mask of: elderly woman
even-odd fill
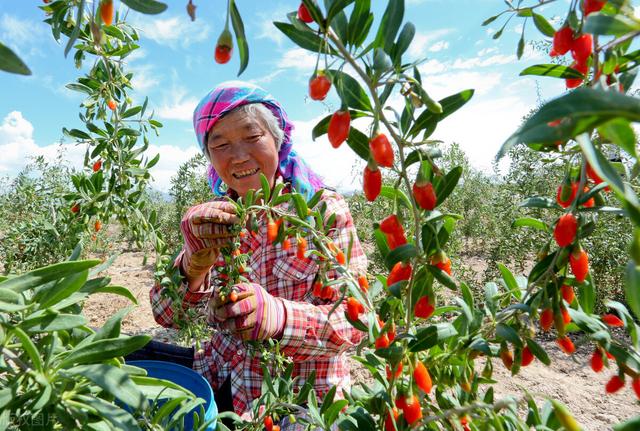
[[[251,403],[261,395],[262,371],[259,358],[248,355],[244,340],[278,340],[283,354],[291,358],[294,364],[294,376],[300,376],[303,383],[312,372],[316,372],[315,389],[320,398],[335,384],[340,389],[350,386],[349,367],[345,351],[359,342],[363,335],[351,326],[344,317],[344,303],[329,315],[337,297],[327,300],[312,295],[312,287],[320,269],[314,255],[306,259],[297,259],[295,250],[284,250],[281,244],[272,244],[267,240],[266,217],[261,218],[258,235],[241,238],[241,252],[251,252],[249,282],[234,286],[239,298],[235,303],[222,303],[212,288],[217,276],[216,268],[225,263],[220,251],[231,240],[229,226],[239,221],[226,197],[235,199],[261,187],[260,174],[264,174],[272,186],[281,180],[288,187],[309,196],[325,186],[320,179],[293,150],[291,136],[293,125],[278,102],[261,88],[243,82],[229,82],[221,85],[205,96],[194,111],[194,126],[199,146],[210,162],[209,180],[216,199],[194,206],[185,213],[181,226],[185,242],[183,251],[176,261],[185,277],[183,305],[194,306],[209,300],[209,319],[225,331],[212,330],[211,336],[198,351],[189,350],[186,355],[193,354],[191,366],[212,384],[220,410],[231,409],[246,418],[250,417]],[[326,217],[337,215],[331,237],[337,246],[346,251],[351,236],[353,240],[350,269],[356,273],[364,273],[367,265],[346,201],[334,191],[326,190],[321,197],[327,206]],[[149,292],[156,322],[167,327],[173,326],[173,313],[170,300],[162,296],[160,287],[156,286]],[[227,398],[233,404],[225,406]]]

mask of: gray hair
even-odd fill
[[[230,112],[240,111],[257,120],[266,126],[268,130],[274,138],[278,153],[284,138],[284,132],[280,127],[279,122],[275,115],[262,103],[250,103],[241,106]]]

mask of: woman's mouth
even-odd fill
[[[259,172],[259,168],[255,168],[253,169],[240,171],[235,173],[233,173],[234,178],[239,179],[245,178],[254,175]]]

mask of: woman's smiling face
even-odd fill
[[[208,133],[207,140],[207,147],[212,165],[224,183],[240,195],[244,197],[250,189],[257,189],[261,188],[260,173],[265,175],[271,186],[273,186],[278,165],[278,153],[275,140],[264,124],[258,119],[241,110],[235,110],[218,120]]]

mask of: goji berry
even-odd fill
[[[575,297],[575,295],[574,291],[572,287],[568,285],[562,285],[561,289],[561,293],[564,300],[569,304],[570,304],[574,301]]]
[[[561,247],[566,247],[573,243],[575,239],[577,231],[578,226],[578,222],[576,217],[572,213],[568,213],[561,216],[558,220],[555,227],[554,232],[554,237],[557,244]]]
[[[584,0],[583,6],[584,12],[584,16],[588,16],[590,14],[595,12],[599,12],[604,6],[606,4],[606,0]]]
[[[291,245],[291,242],[289,238],[285,238],[282,243],[282,250],[286,251],[290,249]]]
[[[406,398],[404,403],[405,405],[403,409],[404,417],[408,424],[411,425],[417,421],[422,418],[422,412],[420,403],[418,398],[415,394],[409,398]]]
[[[375,347],[376,349],[380,349],[389,347],[390,343],[390,341],[387,335],[388,334],[381,334],[375,341]]]
[[[586,172],[588,177],[597,185],[604,182],[604,181],[597,173],[589,163],[587,163],[586,166]],[[607,187],[603,190],[608,191],[611,189],[607,186]]]
[[[112,25],[113,17],[113,10],[114,12],[113,4],[113,0],[103,0],[100,5],[100,12],[101,18],[104,24],[108,26]]]
[[[309,96],[314,100],[320,101],[325,99],[331,87],[331,82],[323,72],[320,71],[309,79]]]
[[[569,257],[570,262],[570,266],[573,274],[578,282],[583,282],[586,278],[589,271],[589,262],[587,253],[583,249],[579,248],[571,253]]]
[[[631,386],[635,393],[637,398],[640,400],[640,377],[633,378]]]
[[[402,262],[397,262],[393,267],[387,279],[387,286],[390,286],[400,281],[407,280],[411,277],[412,269],[411,264]]]
[[[278,224],[272,220],[270,219],[267,224],[267,239],[269,243],[273,243],[276,239],[278,234]]]
[[[297,12],[297,18],[306,23],[310,23],[314,21],[306,6],[301,2]]]
[[[341,265],[344,265],[346,262],[346,258],[344,253],[342,250],[338,250],[336,257],[337,262]]]
[[[109,109],[113,111],[115,111],[117,108],[117,103],[112,99],[110,99],[107,103]]]
[[[366,199],[370,202],[374,201],[380,193],[382,185],[382,178],[381,171],[377,168],[377,164],[372,166],[372,163],[370,163],[364,168],[363,183],[363,189]]]
[[[236,291],[231,291],[229,295],[229,299],[230,301],[235,303],[237,301],[238,297],[238,295]]]
[[[610,352],[606,351],[605,352],[605,353],[608,359],[611,360],[615,359],[613,355]]]
[[[440,250],[434,254],[431,259],[431,264],[437,267],[441,270],[445,272],[449,275],[451,275],[451,261],[448,257],[444,251]]]
[[[424,182],[416,181],[412,187],[413,195],[415,200],[421,208],[431,211],[435,208],[437,202],[437,198],[432,184],[431,182]]]
[[[522,354],[521,365],[524,366],[528,366],[535,358],[528,346],[525,346],[523,350],[522,349]]]
[[[305,238],[301,237],[297,239],[297,246],[296,255],[298,259],[306,259],[305,254],[307,250],[307,241]]]
[[[93,172],[96,172],[100,170],[102,166],[102,160],[100,159],[93,164],[92,169]]]
[[[389,235],[396,235],[401,233],[404,234],[403,227],[398,218],[396,214],[391,214],[385,218],[381,221],[379,226],[381,231],[382,232]]]
[[[312,293],[315,297],[321,297],[321,295],[323,287],[323,283],[321,281],[317,281],[315,282],[314,283]]]
[[[613,314],[606,314],[601,316],[601,318],[604,323],[610,326],[615,327],[620,327],[624,326],[624,322],[617,316]]]
[[[337,148],[348,138],[350,129],[350,122],[351,118],[348,110],[339,110],[334,113],[331,118],[328,127],[328,138],[333,148]]]
[[[586,208],[591,208],[595,206],[595,200],[593,196],[590,198],[581,205]],[[588,187],[585,186],[583,189],[583,194],[585,194],[585,195],[590,191]]]
[[[395,372],[393,375],[393,377],[397,379],[397,378],[401,376],[403,370],[403,366],[402,363],[398,363],[395,368]],[[386,365],[386,369],[387,379],[390,380],[392,379],[392,375],[392,371],[389,365]]]
[[[567,53],[571,48],[573,40],[573,31],[569,25],[563,27],[559,30],[554,33],[552,47],[552,51],[557,55],[563,55]]]
[[[587,33],[584,33],[573,39],[571,46],[571,53],[573,57],[576,62],[581,63],[585,63],[591,54],[593,49],[593,39],[591,34]]]
[[[617,375],[615,375],[609,380],[605,386],[606,393],[612,394],[618,391],[623,387],[624,387],[624,380]]]
[[[545,308],[540,315],[540,324],[541,328],[545,331],[549,331],[553,323],[553,310],[550,308]]]
[[[281,427],[278,425],[273,425],[272,431],[281,431]]]
[[[70,211],[75,214],[76,213],[78,213],[80,209],[80,207],[79,203],[75,203],[71,208],[71,210]]]
[[[418,361],[414,369],[413,376],[414,380],[419,388],[428,394],[430,393],[433,385],[432,380],[427,368],[422,362]]]
[[[393,407],[392,409],[387,412],[387,415],[385,419],[385,431],[396,431],[396,426],[393,424],[398,421],[399,416],[399,412],[397,408]]]
[[[330,286],[324,286],[321,291],[321,298],[327,300],[329,300],[333,298],[334,293],[334,289]]]
[[[584,76],[581,78],[566,78],[566,88],[575,88],[579,86],[584,82],[584,78],[588,75],[588,66],[586,62],[574,62],[569,66],[579,72]]]
[[[392,323],[391,326],[388,331],[387,334],[390,342],[393,342],[396,337],[396,329],[395,324]]]
[[[556,342],[563,352],[569,355],[574,353],[575,351],[575,347],[573,343],[569,337],[565,336],[557,339]]]
[[[101,230],[102,226],[102,222],[100,220],[96,220],[94,224],[94,230],[95,232],[99,232]]]
[[[364,312],[364,307],[357,299],[353,297],[349,297],[347,300],[347,314],[350,319],[355,321],[359,319],[359,315]]]
[[[266,431],[272,431],[274,426],[272,417],[270,416],[266,416],[263,421]]]
[[[428,295],[424,295],[416,301],[414,313],[417,318],[428,319],[432,315],[435,310],[435,306],[432,304],[430,299]]]
[[[590,362],[592,370],[597,373],[603,370],[604,365],[603,361],[602,354],[598,348],[596,348],[591,358]]]
[[[361,289],[363,292],[367,292],[369,288],[369,285],[367,277],[364,275],[359,275],[358,278],[358,284]]]
[[[568,208],[576,197],[578,187],[578,183],[574,182],[570,184],[566,183],[559,186],[557,190],[557,194],[556,199],[558,204],[564,208]]]
[[[390,143],[388,139],[384,133],[377,133],[369,142],[369,146],[373,158],[378,165],[389,168],[393,166],[394,156],[393,150]]]
[[[468,419],[466,416],[462,416],[464,417],[460,418],[460,424],[462,425],[463,431],[471,431],[471,430],[468,425]]]
[[[499,354],[502,361],[504,365],[507,369],[511,370],[513,363],[513,358],[512,354],[509,350],[508,348],[504,347],[500,350]]]
[[[565,307],[561,307],[561,314],[563,319],[563,323],[566,324],[570,323],[571,321],[571,317],[568,311]]]
[[[219,64],[223,64],[227,63],[230,59],[232,55],[233,47],[233,43],[230,31],[226,27],[220,35],[217,41],[215,49],[215,53],[214,57],[216,62]]]

